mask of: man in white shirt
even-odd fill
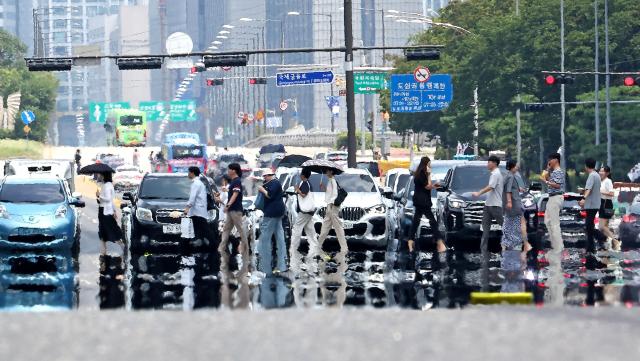
[[[207,192],[204,183],[199,179],[200,173],[200,169],[194,166],[193,167],[189,167],[188,176],[192,181],[189,198],[187,205],[184,211],[185,215],[191,218],[193,224],[195,237],[196,239],[207,240],[214,243],[215,239],[211,235],[211,230],[209,230],[207,204]],[[211,245],[212,249],[217,249],[217,245]]]
[[[315,207],[313,199],[312,191],[309,179],[311,175],[311,171],[307,169],[303,169],[300,175],[301,181],[296,190],[297,198],[297,216],[294,224],[292,230],[290,249],[290,268],[296,271],[299,267],[300,257],[298,249],[303,231],[306,233],[309,250],[307,256],[307,262],[322,251],[318,245],[316,232],[314,227],[313,216],[315,213]]]
[[[348,249],[342,222],[339,217],[340,207],[333,204],[338,195],[338,186],[334,177],[334,173],[331,169],[324,171],[328,179],[328,183],[326,187],[325,196],[326,208],[318,243],[320,250],[331,229],[334,229],[337,238],[340,245],[341,253],[346,253]],[[327,259],[326,254],[323,258]]]

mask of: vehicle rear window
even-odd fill
[[[395,184],[395,180],[397,176],[397,173],[396,173],[389,175],[387,179],[387,184],[385,185],[390,187],[394,185]]]
[[[44,183],[38,184],[4,184],[0,191],[0,202],[11,203],[40,203],[44,204],[53,203],[62,203],[65,199],[64,190],[60,184]]]
[[[191,180],[186,177],[149,177],[144,179],[140,187],[139,199],[188,199],[191,185]]]
[[[335,177],[341,188],[348,192],[377,192],[377,188],[371,176],[364,174],[343,174]],[[323,192],[326,188],[329,179],[326,176],[318,174],[312,174],[309,180],[312,188],[314,192]]]
[[[411,177],[411,175],[407,174],[402,174],[398,176],[397,186],[395,192],[398,193],[405,189],[407,186],[408,182]]]
[[[203,146],[188,145],[190,146],[180,145],[173,145],[173,155],[174,159],[195,158],[199,158],[204,157],[205,151]]]

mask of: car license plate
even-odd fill
[[[559,219],[561,221],[570,221],[574,220],[574,217],[572,216],[560,216]]]
[[[355,226],[354,225],[353,223],[343,222],[343,228],[346,229],[351,229]]]
[[[178,224],[174,225],[163,225],[163,233],[168,234],[179,234],[181,233],[181,229],[180,225],[176,225]]]
[[[498,224],[492,224],[490,228],[490,231],[502,231],[502,226]],[[481,224],[480,231],[483,231],[483,228]]]

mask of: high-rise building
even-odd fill
[[[18,37],[28,48],[27,54],[31,54],[33,47],[33,16],[34,2],[37,6],[37,0],[0,0],[0,28],[5,30]]]

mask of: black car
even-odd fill
[[[483,210],[487,196],[486,194],[475,199],[471,194],[483,188],[489,183],[490,173],[486,167],[486,162],[470,162],[462,165],[457,165],[449,170],[438,191],[436,218],[438,222],[440,231],[448,244],[454,244],[460,241],[480,241],[482,234],[481,226],[483,214]],[[527,223],[528,240],[535,243],[538,238],[538,229],[537,206],[528,190],[521,193],[524,216]],[[491,227],[491,239],[499,239],[502,234],[502,226],[494,223]],[[506,170],[501,166],[500,171],[506,174]]]
[[[559,218],[563,241],[575,241],[582,238],[585,238],[585,225],[586,213],[578,203],[584,198],[581,194],[568,192],[563,195],[564,199],[563,206]],[[548,194],[543,194],[538,201],[538,232],[541,239],[546,234],[547,230],[546,226],[544,222],[544,218],[548,201]]]
[[[189,197],[191,181],[185,174],[158,173],[146,174],[141,183],[137,193],[125,192],[122,198],[130,203],[123,205],[129,209],[123,213],[123,228],[132,252],[137,254],[148,250],[163,249],[176,249],[179,245],[181,231],[180,226],[181,219],[169,217],[171,213],[175,211],[182,213],[186,206]],[[213,234],[218,234],[218,211],[213,205],[209,211],[209,225]],[[209,199],[209,204],[213,204],[213,195],[217,191],[211,179],[204,177],[199,178],[205,183]],[[209,250],[208,244],[202,244],[205,249]],[[217,244],[217,239],[211,241]]]
[[[623,248],[637,247],[640,243],[640,202],[636,202],[631,205],[629,209],[629,213],[624,215],[620,224],[619,229],[619,235],[621,243]]]

